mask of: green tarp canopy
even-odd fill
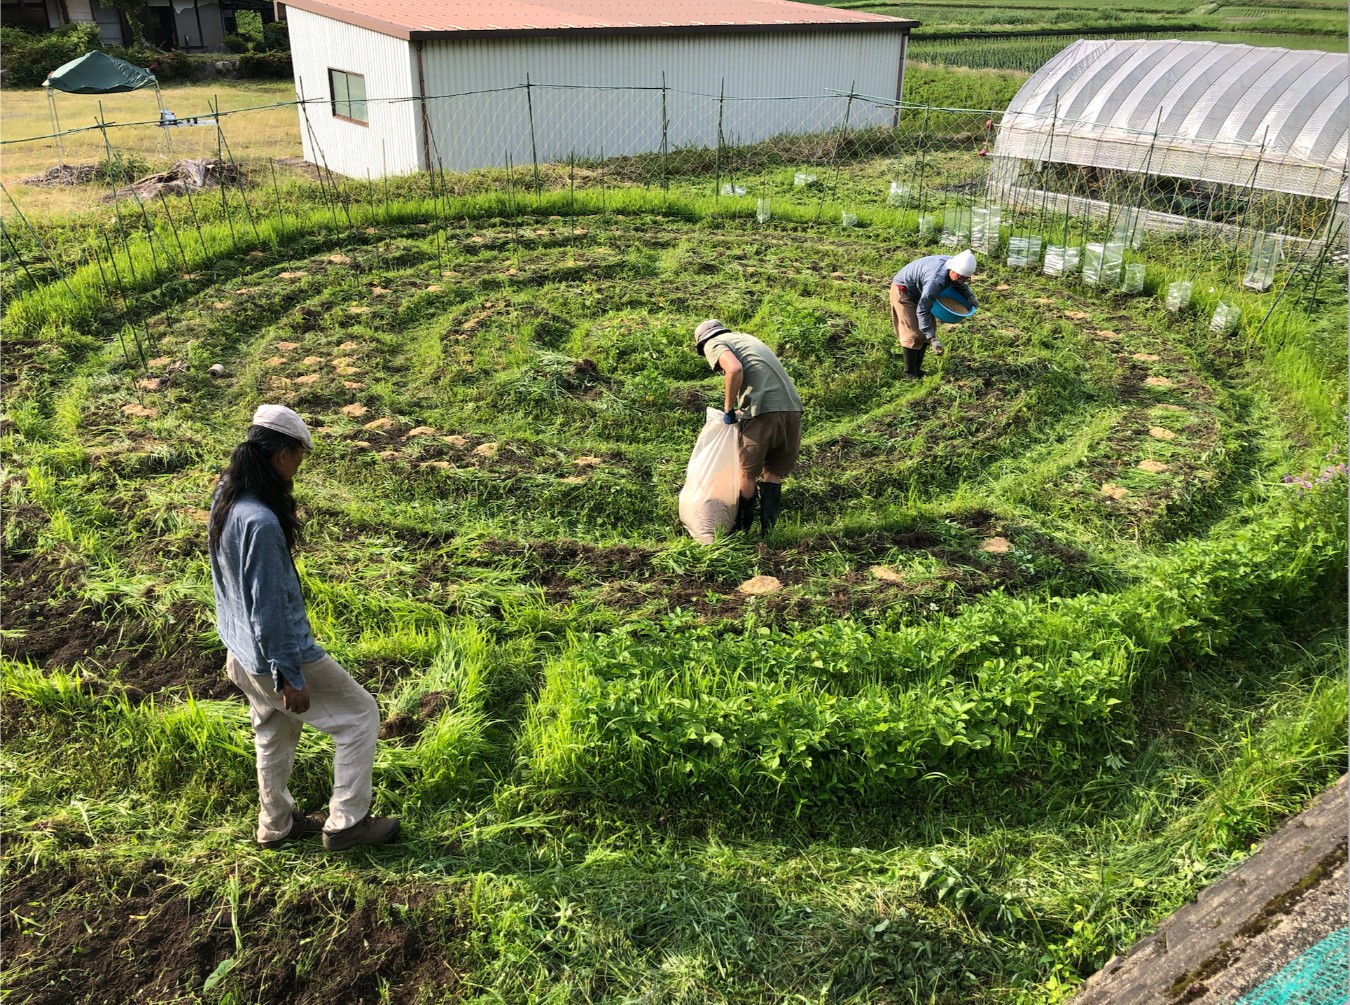
[[[125,92],[158,85],[155,76],[147,70],[99,51],[93,51],[67,63],[50,73],[42,86],[76,94],[97,94]]]

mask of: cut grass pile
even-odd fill
[[[4,366],[4,792],[6,985],[35,1001],[139,1001],[990,1002],[1052,1001],[1224,870],[1344,764],[1345,478],[1334,468],[1345,415],[1345,353],[1320,328],[1345,324],[1345,292],[1306,288],[1260,323],[1271,298],[1248,294],[1238,335],[1209,333],[1207,313],[1166,314],[1155,295],[1171,271],[1152,263],[1147,297],[1119,296],[984,260],[979,314],[944,333],[949,352],[923,383],[904,382],[885,311],[887,278],[925,246],[900,210],[844,230],[802,206],[757,226],[750,206],[641,191],[423,198],[411,183],[341,210],[311,191],[284,189],[283,216],[206,216],[201,228],[133,249],[40,286],[10,272]],[[376,767],[377,810],[405,817],[400,844],[336,858],[308,846],[261,854],[250,842],[255,793],[248,721],[221,674],[204,549],[209,487],[258,402],[285,401],[312,422],[319,444],[296,485],[310,525],[298,562],[317,636],[379,698],[385,727]],[[693,545],[679,529],[675,502],[689,448],[718,386],[687,346],[695,323],[713,315],[774,345],[807,404],[802,469],[786,484],[784,520],[769,538]],[[292,790],[310,808],[326,797],[329,744],[306,737]],[[1311,490],[1283,477],[1330,467]],[[781,590],[742,588],[772,576]]]

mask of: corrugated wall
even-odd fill
[[[416,68],[407,42],[288,7],[287,16],[297,87],[309,101],[306,114],[300,113],[300,127],[305,159],[343,174],[359,178],[410,173],[420,169],[422,149],[417,102],[406,99],[417,95]],[[364,75],[369,123],[365,126],[334,117],[330,104],[328,70],[332,68]]]
[[[729,144],[754,142],[787,132],[819,132],[841,125],[846,100],[826,95],[829,89],[895,98],[902,51],[902,33],[833,31],[692,36],[611,36],[426,42],[424,54],[428,116],[432,124],[432,160],[454,170],[503,163],[508,152],[516,163],[530,162],[534,148],[542,161],[659,151],[662,141],[662,84],[664,71],[666,141],[670,148],[717,146],[719,94],[724,88],[727,100],[721,103],[723,136]],[[890,123],[894,111],[855,101],[850,116],[851,127]]]

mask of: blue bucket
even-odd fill
[[[931,309],[932,316],[938,320],[949,323],[958,323],[968,319],[976,314],[976,308],[971,306],[964,296],[954,287],[948,287],[935,299]],[[950,309],[941,302],[945,299],[958,304],[963,308],[964,313],[958,313]]]

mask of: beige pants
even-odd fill
[[[372,798],[372,770],[379,725],[378,707],[374,697],[330,657],[301,665],[311,698],[310,709],[299,717],[287,711],[269,676],[253,675],[229,654],[225,672],[247,697],[255,736],[256,768],[261,806],[258,819],[257,840],[270,841],[283,837],[291,829],[294,801],[288,787],[303,723],[330,735],[335,741],[334,781],[326,832],[341,831],[361,821],[368,814]]]
[[[917,314],[917,301],[913,300],[904,287],[898,287],[898,296],[892,298],[892,314],[893,326],[902,347],[912,349],[922,349],[927,347],[927,342],[920,330]]]

